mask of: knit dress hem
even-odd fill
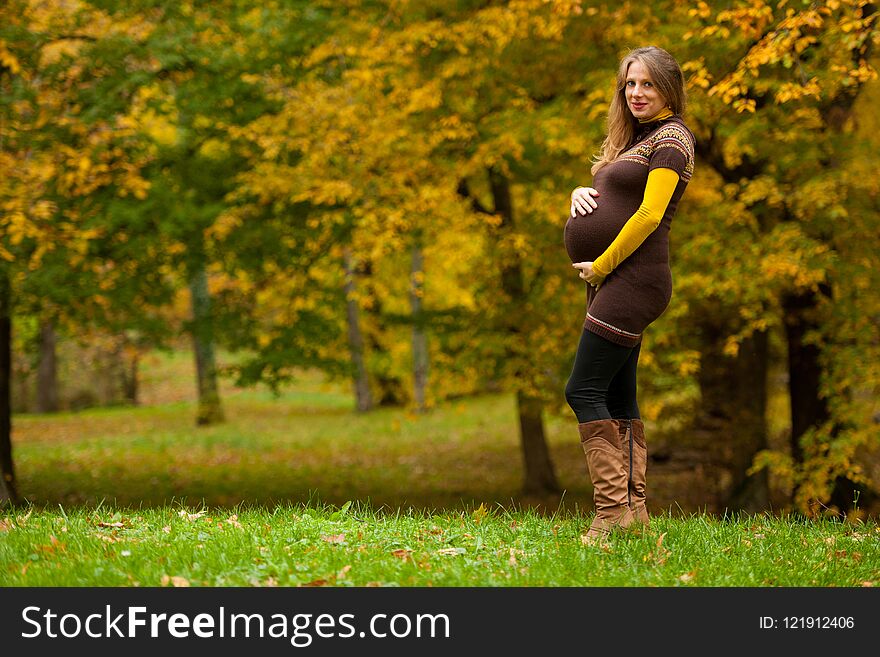
[[[621,346],[632,348],[638,345],[642,338],[642,333],[637,334],[623,330],[599,319],[594,317],[588,313],[585,320],[584,329]]]

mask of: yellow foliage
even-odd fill
[[[208,138],[200,145],[199,152],[200,155],[208,159],[221,160],[229,156],[230,149],[227,141],[215,138]]]
[[[39,65],[41,68],[50,66],[57,63],[65,56],[75,56],[81,48],[83,41],[75,39],[63,39],[45,44],[40,52],[40,58]]]
[[[800,100],[807,96],[811,96],[817,100],[821,99],[821,89],[818,83],[818,79],[814,77],[805,83],[782,83],[775,93],[775,103],[780,104],[794,100]]]
[[[13,53],[8,50],[6,43],[2,40],[0,40],[0,66],[8,68],[13,75],[18,75],[21,71],[21,67],[18,60]]]

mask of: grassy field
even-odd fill
[[[880,586],[880,532],[875,523],[846,524],[765,516],[718,518],[660,509],[648,531],[619,534],[603,547],[584,546],[580,540],[593,512],[585,461],[569,418],[547,416],[547,440],[564,495],[532,500],[519,494],[522,470],[513,397],[492,395],[447,403],[422,416],[399,409],[384,409],[363,415],[353,413],[350,392],[309,375],[277,399],[266,391],[223,388],[227,423],[212,427],[195,428],[192,384],[183,355],[155,360],[145,374],[145,398],[151,405],[14,417],[13,441],[19,488],[29,505],[0,513],[0,586],[295,586]]]
[[[7,586],[708,586],[828,586],[851,587],[880,585],[880,530],[875,526],[779,519],[762,516],[720,521],[697,515],[689,518],[655,517],[650,530],[615,534],[605,546],[584,546],[579,538],[588,519],[578,514],[544,515],[531,511],[480,508],[439,513],[378,511],[354,502],[338,508],[321,505],[287,505],[270,508],[209,509],[180,506],[140,509],[29,510],[0,517],[0,584]]]
[[[35,505],[65,505],[161,506],[176,501],[213,506],[232,506],[240,503],[268,505],[314,501],[338,505],[355,498],[375,507],[433,509],[514,503],[544,510],[591,508],[591,491],[584,460],[571,419],[547,416],[547,438],[564,495],[532,500],[519,495],[523,474],[514,396],[494,395],[446,403],[427,415],[416,415],[404,409],[380,409],[368,414],[354,414],[350,391],[307,374],[277,399],[265,390],[239,390],[226,383],[222,393],[227,422],[213,427],[196,427],[191,361],[183,354],[154,360],[144,373],[144,405],[45,415],[16,415],[13,424],[13,447],[20,493]]]

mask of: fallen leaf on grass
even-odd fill
[[[688,573],[683,574],[678,577],[678,580],[684,583],[690,582],[694,580],[697,574],[693,571]]]
[[[345,579],[347,574],[351,569],[351,565],[346,565],[339,571],[326,577],[316,579],[306,583],[297,584],[298,587],[316,587],[333,586],[340,580]]]
[[[486,508],[484,503],[481,503],[479,507],[472,513],[472,517],[475,523],[476,524],[480,524],[484,518],[489,514]]]
[[[190,513],[185,510],[180,510],[178,514],[180,518],[181,517],[186,519],[190,521],[194,521],[204,516],[206,512],[204,510],[196,513]]]
[[[875,584],[871,581],[863,581],[861,584],[862,587],[873,587],[874,585]]]
[[[56,552],[62,552],[66,551],[66,547],[64,543],[59,541],[54,535],[50,535],[50,544],[46,545],[39,545],[35,547],[36,551],[46,554],[53,554]]]
[[[11,530],[15,528],[15,524],[13,523],[11,519],[2,519],[0,522],[0,531],[7,531]]]
[[[403,559],[407,559],[411,552],[411,550],[405,549],[395,549],[391,554],[396,557]]]
[[[242,527],[241,523],[238,520],[237,515],[231,515],[226,521],[226,523],[232,525],[233,527],[241,529]]]
[[[664,565],[669,555],[671,555],[671,551],[661,545],[666,535],[666,531],[659,536],[659,537],[656,543],[656,549],[649,552],[643,557],[643,561],[648,562],[654,560],[657,564]]]
[[[114,522],[110,523],[106,522],[99,522],[94,524],[99,527],[110,528],[124,528],[124,522]]]
[[[268,577],[265,581],[261,581],[255,578],[251,579],[250,584],[255,587],[278,587],[278,582],[276,578],[272,577]]]
[[[417,535],[417,539],[420,541],[424,541],[426,537],[442,535],[444,531],[438,527],[434,526],[429,529],[422,528],[418,530]]]
[[[345,543],[345,533],[341,533],[337,535],[322,535],[321,538],[323,540],[330,543]]]
[[[297,586],[306,587],[322,587],[328,585],[328,579],[317,579],[307,583],[300,584]]]
[[[161,586],[168,586],[169,582],[173,587],[190,587],[190,582],[186,578],[178,576],[172,576],[164,575],[161,579]]]
[[[461,547],[451,547],[449,548],[442,548],[437,550],[437,554],[450,555],[454,555],[452,556],[463,554],[466,552],[466,549]]]

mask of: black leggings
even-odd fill
[[[637,390],[636,372],[641,343],[633,348],[618,345],[585,329],[581,336],[571,376],[565,388],[565,398],[574,411],[579,423],[603,419],[640,419],[636,396]]]

